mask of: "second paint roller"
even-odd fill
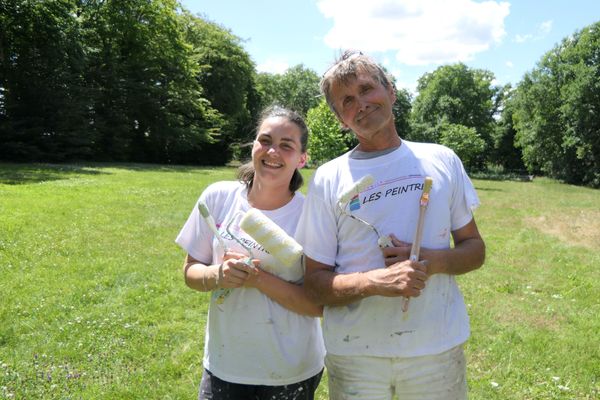
[[[301,258],[303,249],[300,245],[281,228],[257,209],[252,208],[245,214],[240,223],[241,228],[268,251],[272,255],[286,266],[291,266]]]

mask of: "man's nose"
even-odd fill
[[[361,98],[359,98],[358,101],[359,111],[363,111],[369,108],[369,103],[363,99]]]

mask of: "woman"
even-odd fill
[[[303,271],[300,261],[292,267],[282,268],[279,263],[238,226],[245,211],[253,207],[260,210],[290,235],[294,234],[304,199],[303,195],[297,191],[302,184],[302,177],[298,170],[306,164],[307,152],[308,130],[302,118],[295,112],[279,107],[272,107],[264,111],[258,124],[257,133],[252,150],[252,161],[239,169],[239,182],[218,182],[209,186],[200,197],[215,220],[225,248],[220,244],[195,207],[176,240],[187,253],[184,265],[185,282],[190,288],[200,291],[212,291],[205,341],[204,368],[198,399],[313,399],[322,374],[324,353],[319,317],[323,309],[309,301],[302,287]],[[249,254],[244,247],[251,248],[255,258],[248,264]]]

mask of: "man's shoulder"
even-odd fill
[[[435,143],[420,142],[416,142],[408,141],[404,140],[403,143],[412,150],[416,152],[427,154],[436,154],[449,156],[454,154],[454,151],[447,146]]]
[[[347,166],[349,157],[349,151],[333,159],[326,162],[318,167],[315,171],[315,176],[330,176],[332,172],[336,171],[343,167]]]

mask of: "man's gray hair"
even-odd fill
[[[358,51],[350,50],[346,50],[323,75],[320,82],[320,88],[321,92],[325,97],[327,103],[336,116],[340,117],[334,106],[331,96],[331,91],[333,84],[338,83],[347,84],[356,78],[359,72],[365,72],[373,78],[381,83],[384,87],[388,88],[392,84],[392,80],[383,69],[371,58]]]

